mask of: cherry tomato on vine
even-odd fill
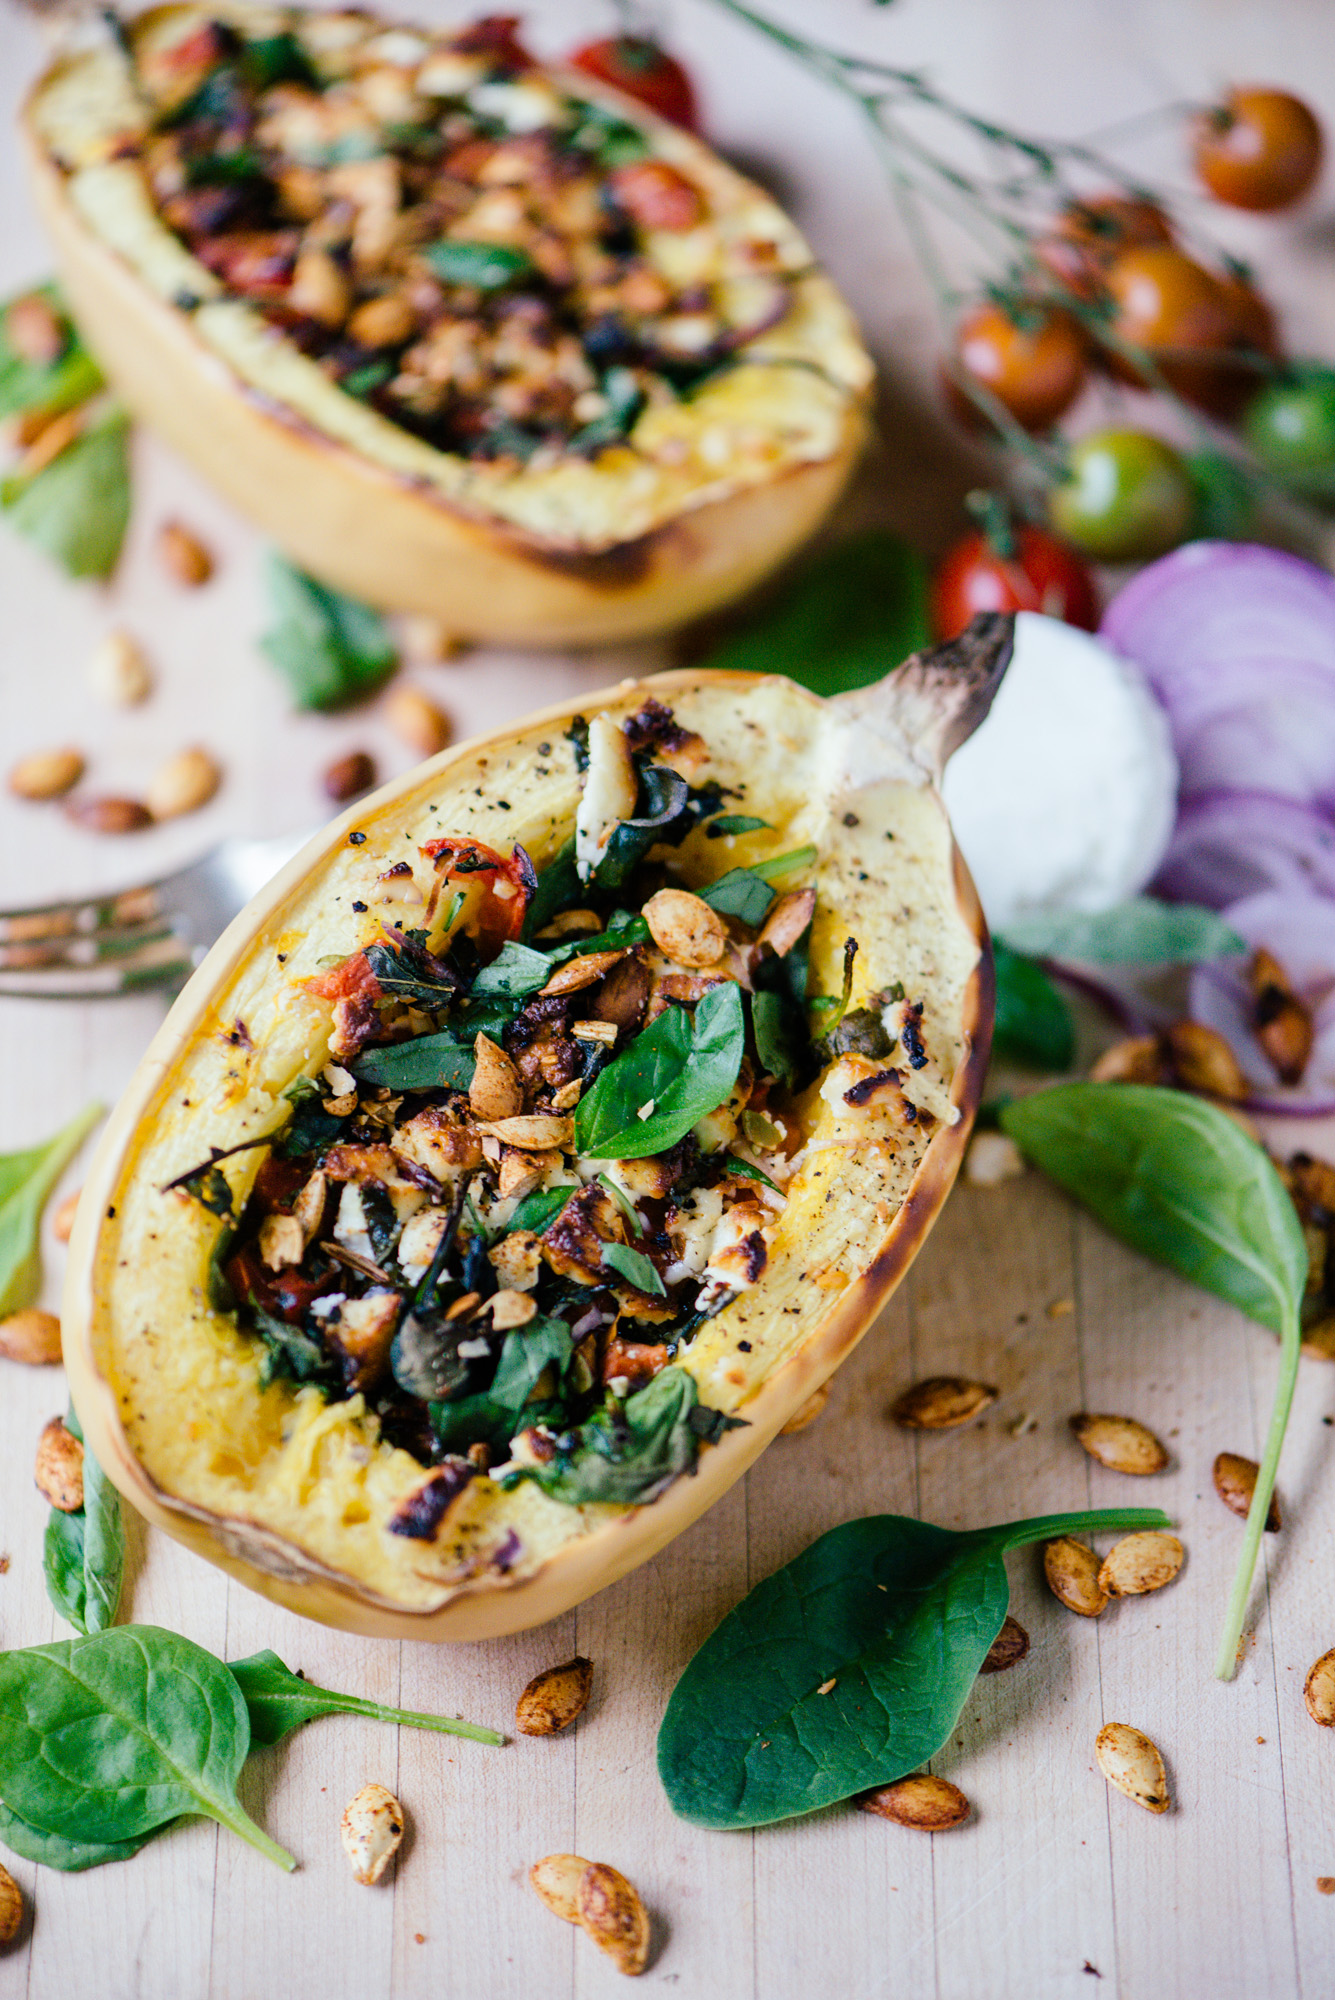
[[[649,37],[625,34],[596,40],[581,46],[568,58],[572,67],[635,98],[660,116],[694,131],[698,124],[695,91],[689,75],[680,63]]]
[[[1191,529],[1196,500],[1188,471],[1180,455],[1157,436],[1132,429],[1107,429],[1088,434],[1072,447],[1067,460],[1068,478],[1053,488],[1049,504],[1050,519],[1056,530],[1086,554],[1107,561],[1150,559],[1175,547]]]
[[[1130,247],[1151,245],[1172,246],[1175,240],[1170,219],[1159,205],[1146,197],[1110,193],[1066,204],[1052,231],[1037,242],[1036,255],[1041,263],[1080,297],[1092,300],[1102,292],[1104,275],[1113,258]]]
[[[1236,89],[1195,121],[1193,137],[1193,165],[1206,188],[1221,202],[1252,211],[1272,211],[1296,203],[1313,185],[1321,164],[1323,145],[1321,126],[1306,103],[1287,92],[1255,87]]]
[[[1266,471],[1293,490],[1316,498],[1335,499],[1335,370],[1314,365],[1269,385],[1248,405],[1243,426],[1248,444]]]
[[[994,396],[1026,430],[1039,431],[1049,428],[1077,399],[1086,378],[1086,342],[1077,322],[1065,312],[1023,303],[1011,308],[985,303],[966,315],[956,330],[952,367],[945,377],[947,399],[961,420],[974,428],[987,420],[966,394],[962,382],[969,379]]]
[[[958,635],[978,611],[1037,611],[1090,631],[1097,627],[1098,607],[1094,583],[1086,564],[1073,549],[1043,529],[1025,523],[1001,538],[1002,546],[985,529],[968,534],[950,548],[935,572],[931,594],[931,621],[936,637],[943,641]]]
[[[1110,332],[1119,341],[1145,350],[1168,385],[1183,399],[1220,416],[1234,415],[1254,383],[1254,376],[1228,358],[1229,350],[1244,345],[1241,326],[1242,302],[1211,272],[1174,246],[1131,247],[1114,258],[1105,280],[1113,308]],[[1153,377],[1111,346],[1105,364],[1118,379],[1143,386],[1151,385]]]

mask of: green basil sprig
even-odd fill
[[[95,1103],[85,1108],[50,1140],[36,1147],[0,1156],[0,1317],[30,1305],[39,1292],[41,1279],[39,1235],[42,1212],[58,1179],[104,1111]]]
[[[686,1009],[671,1004],[599,1077],[575,1107],[576,1150],[588,1158],[643,1158],[663,1151],[681,1139],[699,1120],[727,1099],[738,1077],[745,1049],[745,1025],[740,988],[732,981],[707,990],[697,1006],[693,1022]]]
[[[296,1729],[329,1714],[352,1714],[387,1723],[460,1736],[492,1746],[503,1746],[507,1740],[502,1734],[458,1719],[398,1709],[356,1696],[326,1689],[291,1671],[274,1652],[265,1649],[243,1660],[228,1663],[228,1669],[241,1690],[249,1714],[251,1747],[277,1744]]]
[[[650,1296],[665,1296],[665,1286],[656,1268],[647,1256],[628,1245],[617,1243],[608,1243],[603,1246],[603,1263],[640,1291]]]
[[[129,1625],[69,1641],[0,1654],[0,1805],[37,1834],[81,1848],[124,1848],[183,1815],[200,1813],[213,1818],[286,1870],[296,1861],[247,1816],[236,1795],[236,1782],[250,1745],[250,1722],[242,1691],[224,1664],[192,1642],[159,1627]]]
[[[1150,897],[1139,897],[1099,912],[1037,911],[1023,913],[1000,928],[1005,944],[1014,952],[1034,957],[1064,959],[1090,964],[1163,965],[1189,963],[1247,952],[1246,942],[1213,910],[1190,904],[1169,904]]]
[[[1151,1086],[1078,1082],[1061,1085],[1009,1103],[1000,1111],[1000,1123],[1026,1156],[1092,1212],[1113,1234],[1277,1332],[1281,1345],[1280,1379],[1215,1665],[1217,1678],[1232,1679],[1250,1589],[1296,1383],[1301,1343],[1300,1311],[1308,1272],[1307,1250],[1292,1201],[1264,1151],[1222,1112],[1196,1097]]]
[[[125,1543],[119,1496],[85,1441],[83,1465],[84,1507],[73,1514],[52,1507],[44,1536],[44,1572],[49,1598],[58,1612],[80,1633],[94,1633],[112,1626],[119,1605],[123,1578]],[[65,1426],[83,1442],[78,1416],[71,1406]]]
[[[397,651],[384,621],[376,611],[315,581],[273,552],[266,573],[274,624],[259,643],[286,683],[299,709],[330,710],[374,692],[394,669]]]
[[[473,1078],[476,1063],[473,1051],[448,1030],[395,1044],[367,1049],[351,1064],[352,1073],[360,1082],[398,1092],[442,1088],[468,1090]]]
[[[913,1772],[949,1739],[980,1667],[1005,1618],[1010,1595],[1003,1557],[1014,1548],[1068,1534],[1168,1526],[1159,1510],[1127,1509],[1052,1515],[961,1534],[894,1514],[851,1521],[828,1532],[737,1604],[690,1662],[671,1697],[658,1738],[658,1770],[674,1812],[712,1829],[753,1827],[813,1811]]]

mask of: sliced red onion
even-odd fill
[[[1205,792],[1183,804],[1169,849],[1154,885],[1154,892],[1167,900],[1197,902],[1217,910],[1263,890],[1304,891],[1335,897],[1335,825],[1313,810],[1288,798],[1250,788]]]
[[[1262,946],[1280,963],[1299,997],[1312,1009],[1315,1033],[1312,1052],[1301,1084],[1281,1087],[1251,1028],[1251,998],[1244,968],[1218,963],[1196,969],[1190,983],[1191,1016],[1226,1037],[1253,1089],[1247,1108],[1263,1112],[1314,1116],[1335,1113],[1335,902],[1309,893],[1272,890],[1248,897],[1227,906],[1221,914],[1253,947]]]
[[[1221,789],[1245,788],[1269,791],[1308,805],[1335,799],[1335,672],[1291,663],[1265,664],[1248,684],[1240,667],[1235,681],[1222,681],[1211,703],[1193,716],[1173,706],[1170,690],[1164,691],[1180,766],[1183,797]]]
[[[1196,670],[1211,674],[1228,674],[1236,663],[1258,660],[1303,662],[1335,672],[1335,579],[1318,567],[1288,553],[1258,545],[1205,541],[1191,543],[1145,568],[1115,596],[1104,614],[1100,631],[1110,643],[1146,668],[1159,693]]]

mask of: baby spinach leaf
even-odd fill
[[[552,1496],[572,1504],[605,1503],[640,1505],[649,1503],[680,1474],[694,1469],[700,1444],[690,1420],[698,1402],[695,1380],[684,1370],[671,1365],[661,1370],[646,1387],[620,1402],[614,1395],[581,1426],[563,1438],[556,1458],[546,1466],[525,1467],[514,1477],[531,1479]]]
[[[326,710],[360,699],[376,690],[394,669],[397,653],[385,622],[377,612],[318,583],[272,552],[267,566],[267,585],[274,622],[259,644],[287,684],[298,708]]]
[[[131,1859],[153,1835],[146,1834],[125,1842],[90,1843],[42,1832],[30,1826],[0,1803],[0,1842],[25,1859],[66,1872],[80,1872],[92,1867]]]
[[[1010,1549],[1072,1533],[1166,1527],[1168,1519],[1157,1510],[1129,1509],[1054,1515],[961,1534],[894,1514],[851,1521],[828,1532],[737,1604],[690,1662],[671,1697],[658,1738],[658,1770],[674,1812],[711,1829],[751,1827],[809,1812],[914,1771],[949,1738],[984,1659],[1004,1620],[1010,1596],[1003,1557]]]
[[[572,1343],[568,1323],[556,1316],[541,1316],[506,1335],[493,1382],[486,1392],[457,1400],[433,1403],[430,1408],[432,1425],[442,1444],[471,1442],[485,1435],[491,1443],[504,1444],[516,1430],[518,1418],[545,1368],[552,1363],[562,1374],[571,1359]]]
[[[425,933],[393,933],[384,941],[366,947],[365,959],[385,995],[430,1010],[440,1010],[447,1007],[464,982],[449,962],[430,951],[421,940]]]
[[[499,289],[532,270],[531,259],[521,250],[500,244],[454,240],[444,240],[425,248],[419,253],[436,275],[446,283],[474,287],[484,290]]]
[[[539,872],[538,885],[526,913],[523,934],[526,942],[564,910],[577,904],[581,891],[581,886],[575,864],[575,841],[572,835],[556,853],[546,867]]]
[[[132,1626],[0,1655],[0,1804],[40,1834],[92,1845],[131,1843],[184,1814],[201,1813],[213,1818],[287,1870],[296,1862],[243,1812],[234,1786],[250,1744],[249,1718],[241,1690],[222,1662],[191,1642],[158,1627]]]
[[[447,1030],[393,1045],[367,1049],[351,1064],[352,1073],[360,1082],[398,1092],[441,1088],[468,1090],[476,1067],[473,1051]]]
[[[649,765],[641,771],[636,816],[618,823],[604,852],[593,871],[592,882],[603,890],[619,890],[655,842],[671,841],[688,800],[689,788],[684,778],[665,766]]]
[[[1075,1026],[1066,1001],[1040,966],[993,940],[996,986],[994,1045],[997,1053],[1038,1069],[1054,1071],[1069,1069],[1075,1057]]]
[[[560,1212],[575,1191],[572,1186],[536,1190],[521,1199],[507,1227],[507,1233],[520,1230],[541,1233]]]
[[[49,1597],[58,1612],[81,1633],[101,1631],[113,1623],[120,1600],[124,1560],[124,1536],[118,1495],[85,1442],[83,1466],[84,1507],[73,1514],[52,1507],[44,1536],[44,1570]],[[67,1428],[83,1442],[77,1414],[71,1408],[66,1419]]]
[[[8,311],[18,300],[8,299],[0,309],[0,419],[36,409],[56,414],[90,399],[103,385],[103,378],[92,358],[68,322],[56,287],[48,285],[35,288],[36,295],[51,307],[66,333],[65,345],[53,362],[31,361],[17,352],[7,334]],[[31,289],[17,296],[27,298],[34,295]]]
[[[760,990],[753,994],[751,1003],[752,1021],[757,1053],[762,1069],[774,1076],[786,1087],[797,1086],[809,1057],[810,1044],[802,1014],[788,995],[778,991]]]
[[[738,867],[697,891],[701,898],[720,914],[733,917],[753,928],[759,928],[776,898],[774,890],[752,869]]]
[[[1187,963],[1246,952],[1246,942],[1213,910],[1190,904],[1168,904],[1149,897],[1139,897],[1100,912],[1036,911],[1023,913],[1003,927],[1004,943],[1015,953],[1093,963],[1147,965]]]
[[[1264,1150],[1219,1109],[1194,1096],[1151,1086],[1079,1082],[1058,1086],[1006,1104],[999,1113],[1001,1126],[1032,1161],[1092,1212],[1115,1236],[1233,1305],[1280,1336],[1281,1366],[1268,1434],[1214,1670],[1220,1679],[1233,1678],[1250,1585],[1273,1490],[1296,1381],[1301,1343],[1300,1313],[1309,1268],[1306,1246],[1292,1201]]]
[[[279,1379],[300,1383],[326,1381],[333,1383],[337,1378],[337,1369],[331,1356],[318,1340],[297,1325],[275,1317],[258,1306],[252,1297],[250,1302],[253,1319],[253,1330],[265,1349],[259,1367],[260,1387],[266,1388]]]
[[[552,960],[548,954],[518,942],[507,941],[496,958],[478,973],[470,989],[471,996],[497,994],[520,998],[534,992],[545,984],[552,971]]]
[[[126,443],[129,419],[117,411],[79,436],[47,466],[32,476],[15,475],[0,483],[0,501],[12,526],[40,547],[73,577],[106,578],[115,569],[130,513],[130,485]]]
[[[0,1318],[30,1305],[39,1293],[41,1278],[39,1239],[41,1215],[57,1180],[103,1112],[101,1105],[89,1105],[47,1143],[0,1157]]]
[[[617,1243],[608,1243],[603,1246],[603,1263],[623,1277],[639,1291],[652,1296],[666,1296],[665,1287],[659,1273],[648,1257],[629,1246]]]
[[[927,611],[927,575],[921,558],[902,539],[883,529],[871,529],[837,542],[803,564],[760,615],[709,659],[709,667],[784,674],[820,695],[830,696],[882,678],[931,639]]]
[[[693,1023],[685,1009],[672,1005],[599,1075],[592,1088],[580,1099],[574,1114],[578,1152],[593,1158],[642,1158],[664,1151],[727,1098],[737,1080],[745,1048],[745,1026],[740,989],[730,982],[707,990],[696,1009]]]
[[[403,1710],[324,1688],[289,1670],[276,1654],[267,1648],[243,1660],[228,1663],[228,1669],[244,1697],[250,1720],[250,1745],[274,1745],[305,1724],[328,1714],[353,1714],[388,1723],[451,1734],[499,1747],[507,1741],[500,1733],[453,1718]]]
[[[327,1093],[314,1079],[303,1075],[298,1077],[282,1094],[293,1106],[293,1115],[276,1142],[276,1149],[286,1157],[300,1157],[309,1152],[317,1152],[331,1144],[342,1131],[344,1120],[323,1110],[323,1100]]]

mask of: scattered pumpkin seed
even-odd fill
[[[1145,1594],[1163,1587],[1174,1580],[1181,1568],[1185,1554],[1182,1542],[1173,1535],[1160,1531],[1143,1531],[1122,1537],[1106,1555],[1099,1570],[1098,1585],[1112,1597]]]
[[[36,1484],[51,1506],[67,1513],[77,1513],[84,1506],[83,1445],[67,1428],[61,1418],[55,1417],[46,1424],[40,1437],[36,1456],[34,1474]]]
[[[1309,1714],[1316,1723],[1324,1727],[1335,1727],[1335,1647],[1318,1658],[1309,1671],[1304,1686],[1304,1698]]]
[[[24,1906],[22,1894],[15,1880],[4,1866],[0,1864],[0,1949],[9,1946],[17,1936],[23,1922]]]
[[[581,1926],[621,1973],[636,1977],[647,1965],[650,1936],[648,1914],[634,1886],[609,1864],[591,1863],[585,1870],[576,1889],[578,1916]]]
[[[520,1733],[532,1736],[549,1736],[564,1730],[582,1713],[590,1698],[593,1680],[593,1664],[587,1657],[577,1656],[568,1662],[540,1673],[529,1682],[519,1697],[516,1710],[516,1726]]]
[[[965,1424],[996,1400],[999,1391],[990,1385],[953,1376],[925,1378],[903,1392],[892,1405],[891,1416],[902,1428],[932,1430],[952,1428]]]
[[[980,1673],[989,1674],[1007,1671],[1024,1659],[1030,1649],[1030,1640],[1026,1629],[1012,1616],[1007,1614],[1002,1627],[979,1668]]]
[[[341,1840],[358,1882],[369,1887],[379,1881],[402,1842],[404,1831],[404,1817],[401,1805],[388,1789],[377,1783],[368,1783],[355,1795],[343,1812],[340,1829]]]
[[[1228,1452],[1220,1452],[1214,1461],[1213,1478],[1216,1492],[1227,1507],[1237,1515],[1245,1519],[1249,1513],[1259,1468],[1257,1462],[1244,1456]],[[1272,1493],[1265,1524],[1266,1532],[1278,1532],[1282,1523],[1278,1496]]]
[[[965,1794],[950,1781],[931,1775],[909,1776],[865,1793],[858,1800],[859,1808],[903,1826],[931,1832],[941,1832],[963,1824],[970,1814],[970,1803]]]
[[[827,1382],[820,1386],[781,1428],[779,1434],[783,1436],[799,1434],[818,1419],[828,1404],[832,1385]]]
[[[1156,1745],[1139,1729],[1125,1723],[1109,1723],[1100,1730],[1095,1747],[1098,1764],[1107,1781],[1145,1809],[1156,1814],[1167,1812],[1170,1803],[1163,1759]]]
[[[83,775],[85,768],[84,756],[71,746],[45,751],[32,752],[19,759],[11,768],[8,775],[8,788],[15,796],[30,801],[43,801],[59,797],[70,791]]]
[[[1089,1546],[1072,1537],[1062,1537],[1046,1544],[1044,1551],[1044,1569],[1047,1582],[1054,1595],[1068,1608],[1082,1616],[1098,1617],[1108,1604],[1108,1594],[1100,1580],[1100,1559]]]
[[[47,1365],[58,1363],[62,1358],[60,1322],[56,1315],[31,1307],[0,1320],[0,1357],[28,1365]]]
[[[1106,1468],[1131,1476],[1147,1476],[1161,1471],[1168,1463],[1169,1454],[1155,1434],[1137,1420],[1122,1416],[1080,1412],[1070,1418],[1070,1428],[1084,1450]]]

